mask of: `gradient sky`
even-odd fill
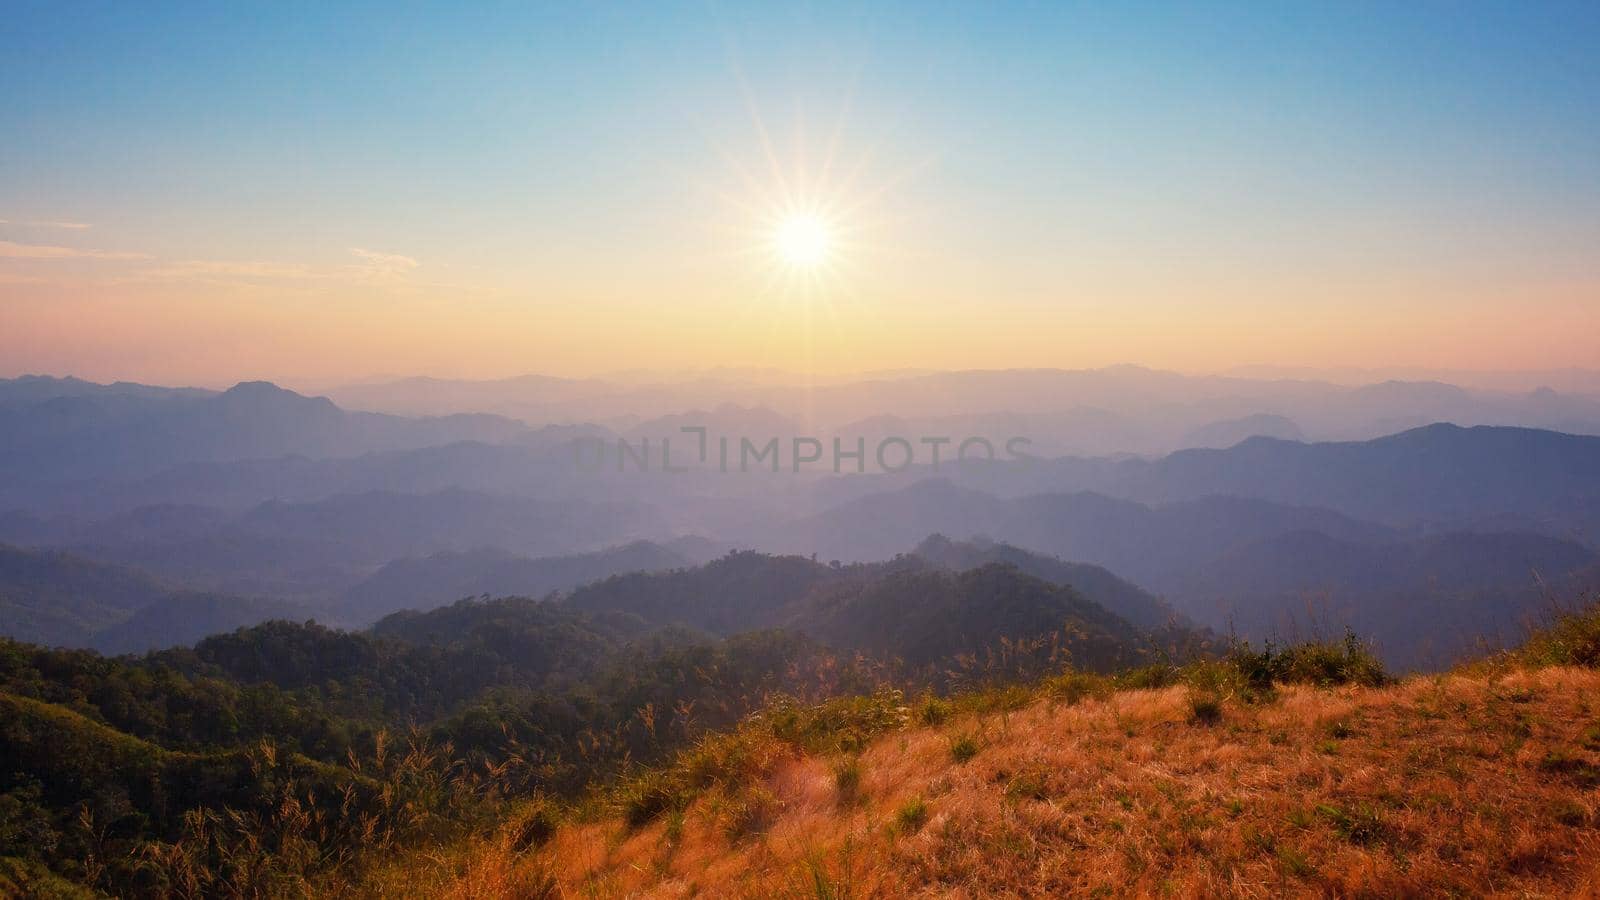
[[[902,367],[1096,366],[1124,361],[1194,371],[1250,364],[1503,368],[1600,367],[1600,3],[912,4],[471,4],[94,4],[9,1],[0,40],[0,376],[30,372],[218,385],[249,377],[333,380],[389,373],[471,377],[759,364],[831,372]],[[829,208],[841,240],[826,271],[805,277],[782,267],[766,247],[773,221],[793,196]]]

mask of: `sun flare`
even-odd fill
[[[785,263],[798,268],[813,268],[823,263],[827,258],[832,241],[828,225],[820,216],[807,213],[796,213],[786,217],[779,223],[774,238],[777,254]]]

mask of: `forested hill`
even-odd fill
[[[179,859],[151,865],[151,855],[188,853],[207,841],[288,840],[287,827],[329,859],[370,847],[370,840],[410,841],[468,826],[486,798],[535,791],[567,798],[690,743],[707,729],[727,727],[782,695],[808,701],[884,687],[948,689],[1036,675],[1068,664],[1104,671],[1204,649],[1204,637],[1178,628],[1145,632],[1074,590],[997,562],[962,571],[907,554],[887,563],[833,567],[806,559],[745,552],[688,569],[613,577],[551,600],[512,597],[391,615],[364,632],[346,632],[309,622],[274,621],[207,638],[192,647],[116,658],[0,641],[0,808],[9,824],[0,831],[0,856],[76,881],[161,897],[175,888]],[[202,839],[190,810],[218,814],[227,809],[243,815]]]

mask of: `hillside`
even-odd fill
[[[709,793],[668,819],[632,831],[618,819],[563,828],[542,856],[561,896],[799,896],[980,896],[1322,894],[1392,896],[1421,892],[1568,894],[1596,890],[1595,739],[1585,695],[1600,688],[1594,671],[1549,670],[1497,680],[1459,677],[1374,690],[1285,689],[1272,706],[1227,709],[1217,725],[1195,725],[1186,687],[1138,691],[1073,706],[1043,698],[1015,711],[968,714],[878,740],[853,759],[841,754],[788,753],[771,761],[748,782]],[[978,750],[965,764],[952,757],[952,745],[970,733]],[[840,773],[848,771],[851,790],[842,794]],[[479,865],[503,865],[506,857],[490,856]]]
[[[434,608],[467,596],[524,596],[541,597],[553,591],[575,588],[585,583],[628,572],[650,572],[686,566],[701,560],[687,554],[702,549],[692,542],[676,542],[671,546],[641,541],[590,553],[558,557],[528,558],[492,548],[434,554],[421,558],[402,558],[387,564],[371,576],[344,593],[337,614],[353,623],[368,623],[400,610]]]
[[[1100,566],[1066,561],[1057,557],[1031,552],[1012,545],[985,540],[960,542],[935,534],[918,544],[913,554],[939,566],[961,571],[992,563],[1001,563],[1011,565],[1028,574],[1054,584],[1069,585],[1104,608],[1140,628],[1152,629],[1161,627],[1181,618],[1166,602]]]
[[[149,474],[179,462],[265,458],[294,454],[313,456],[353,456],[370,451],[431,446],[463,440],[505,440],[525,432],[523,423],[488,415],[460,415],[415,419],[341,410],[325,397],[307,397],[266,382],[244,382],[219,393],[34,378],[0,382],[0,429],[10,437],[0,451],[0,481],[133,476]]]
[[[1102,671],[1140,663],[1153,649],[1145,634],[1068,586],[1051,584],[1003,563],[990,563],[967,571],[915,570],[893,572],[863,585],[845,584],[822,589],[788,621],[788,626],[835,648],[899,662],[915,673],[941,669],[952,672],[980,665],[982,654],[1002,655],[1013,674],[1029,665],[1042,665],[1053,659],[1069,660],[1081,668]]]
[[[145,653],[149,651],[190,645],[207,637],[270,620],[303,620],[315,617],[314,611],[299,605],[277,600],[193,592],[185,592],[171,595],[139,609],[126,619],[109,626],[89,636],[88,646],[105,654]]]
[[[169,597],[170,589],[143,573],[59,552],[36,552],[0,544],[0,633],[20,640],[50,645],[84,645],[93,634],[130,617],[134,611]]]
[[[210,635],[273,618],[308,618],[310,614],[306,608],[285,601],[189,591],[170,585],[138,570],[96,561],[65,552],[21,549],[0,544],[0,636],[48,646],[92,647],[107,653],[136,652],[188,644]]]
[[[0,641],[0,875],[25,896],[66,880],[136,896],[711,896],[1054,895],[1113,889],[1213,894],[1406,894],[1440,886],[1458,893],[1567,893],[1584,887],[1595,844],[1600,754],[1592,697],[1600,685],[1600,609],[1569,617],[1514,652],[1447,674],[1394,682],[1360,641],[1211,651],[1179,666],[1144,654],[1131,626],[1071,591],[996,562],[958,573],[906,556],[893,566],[836,568],[800,609],[843,615],[839,643],[894,637],[894,656],[933,654],[958,669],[986,620],[999,663],[971,679],[904,679],[905,670],[835,653],[810,639],[768,630],[718,639],[649,623],[633,610],[574,611],[565,603],[513,598],[390,616],[369,634],[280,621],[210,638],[191,649],[112,659]],[[1035,655],[1007,634],[1060,623],[1064,654]],[[737,553],[726,560],[753,585],[769,563],[783,570],[809,561]]]
[[[997,496],[944,480],[928,480],[845,503],[797,525],[787,542],[846,559],[888,554],[894,540],[908,543],[929,528],[957,538],[977,537],[1010,545],[1012,561],[1045,578],[1057,578],[1062,565],[1026,560],[1027,553],[1101,567],[1143,592],[1156,594],[1184,618],[1205,627],[1259,639],[1292,640],[1352,628],[1375,642],[1389,664],[1404,668],[1444,668],[1484,641],[1494,644],[1519,639],[1529,618],[1547,611],[1550,597],[1566,598],[1598,586],[1591,578],[1598,558],[1592,545],[1533,532],[1489,529],[1408,531],[1351,518],[1334,510],[1232,496],[1211,496],[1152,505],[1090,492]],[[1100,601],[1146,627],[1156,613],[1122,589],[1111,589]],[[1073,585],[1086,590],[1104,579],[1079,569]]]
[[[1600,538],[1600,437],[1509,427],[1463,427],[1438,423],[1367,441],[1308,443],[1255,437],[1227,450],[1182,450],[1153,463],[1128,464],[1118,474],[1118,495],[1153,501],[1169,501],[1224,494],[1334,509],[1355,517],[1395,525],[1433,523],[1459,529],[1497,521],[1593,544]]]
[[[1483,646],[1515,645],[1558,599],[1577,596],[1600,585],[1594,551],[1577,544],[1531,534],[1453,533],[1376,545],[1340,541],[1315,532],[1297,532],[1241,545],[1191,573],[1183,593],[1185,608],[1202,621],[1219,626],[1225,622],[1244,637],[1290,639],[1339,633],[1348,627],[1374,641],[1390,665],[1439,671]]]
[[[512,850],[527,831],[510,827],[418,871],[415,859],[371,874],[366,889],[387,892],[404,884],[418,895],[591,897],[1222,896],[1590,895],[1600,888],[1600,818],[1594,792],[1600,781],[1600,734],[1592,699],[1600,684],[1600,621],[1592,614],[1520,654],[1442,676],[1391,682],[1359,664],[1359,653],[1245,654],[1158,678],[1148,672],[1109,680],[1067,675],[1037,685],[912,703],[891,694],[806,711],[778,710],[685,752],[672,767],[620,786],[612,806],[580,810],[565,826],[537,834],[538,854]]]
[[[935,681],[976,675],[972,667],[1004,664],[1014,675],[1054,659],[1069,658],[1082,667],[1100,670],[1131,664],[1157,651],[1156,632],[1187,647],[1202,645],[1207,637],[1165,617],[1154,625],[1137,627],[1105,604],[1129,606],[1144,619],[1154,618],[1159,602],[1097,567],[1079,567],[1011,548],[978,548],[932,537],[910,553],[879,563],[828,566],[804,557],[735,552],[703,566],[656,573],[630,573],[583,586],[558,602],[584,614],[627,614],[657,626],[680,626],[724,636],[744,631],[777,628],[807,636],[832,649],[892,664],[905,676]]]
[[[130,518],[148,526],[154,515],[122,516],[86,532],[67,546],[100,559],[136,567],[207,590],[268,596],[330,606],[391,561],[445,553],[474,553],[489,548],[537,557],[579,553],[631,541],[640,533],[662,531],[651,510],[634,503],[534,499],[451,488],[423,494],[377,491],[336,495],[309,502],[268,501],[235,514],[202,507],[167,507],[158,527],[131,527]],[[392,605],[369,594],[355,598],[359,621],[369,621],[427,598],[434,605],[459,599],[448,573],[421,573],[446,593],[439,595],[402,592]]]
[[[698,567],[614,576],[561,596],[462,601],[425,612],[398,612],[357,633],[306,622],[274,621],[208,637],[192,647],[114,658],[0,640],[0,691],[9,719],[0,732],[0,813],[17,827],[0,827],[0,875],[36,864],[72,880],[128,892],[127,870],[84,866],[83,816],[107,826],[93,852],[126,868],[149,856],[160,879],[181,879],[198,867],[212,880],[201,896],[247,881],[247,894],[294,895],[311,890],[308,879],[347,869],[346,849],[368,842],[366,831],[419,842],[469,834],[531,791],[572,801],[642,764],[659,764],[709,731],[730,727],[770,702],[816,702],[892,684],[911,690],[1036,676],[1067,663],[1102,671],[1145,662],[1159,652],[1154,639],[1066,585],[1050,583],[997,561],[960,571],[907,555],[882,564],[832,567],[807,559],[743,552]],[[152,629],[214,626],[228,613],[224,600],[197,596],[149,605],[114,636],[132,648]],[[362,811],[353,819],[250,818],[265,809],[323,810],[331,803]],[[303,761],[319,779],[267,777],[268,759]],[[262,841],[301,850],[273,849],[265,873],[235,869]],[[376,796],[348,794],[371,776],[395,780]],[[132,890],[140,896],[167,896],[171,883],[159,880]]]

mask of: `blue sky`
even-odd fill
[[[91,251],[104,257],[0,259],[13,274],[7,313],[38,335],[55,306],[111,302],[153,316],[189,315],[197,290],[215,297],[215,328],[227,327],[234,295],[222,276],[227,265],[342,272],[354,247],[416,262],[399,280],[315,288],[364,316],[384,308],[420,328],[451,291],[485,297],[458,310],[501,337],[490,370],[515,369],[571,324],[572,341],[640,319],[640,295],[656,293],[680,306],[684,333],[717,332],[729,364],[770,353],[785,313],[749,312],[771,284],[732,248],[746,207],[770,201],[764,132],[783,173],[817,172],[830,144],[871,208],[871,232],[823,302],[839,327],[837,367],[889,355],[895,364],[1003,364],[1009,340],[998,330],[968,355],[938,338],[980,308],[997,310],[1031,333],[1069,325],[1102,333],[1114,358],[1193,368],[1212,364],[1145,328],[1200,298],[1216,328],[1262,323],[1262,342],[1218,349],[1243,361],[1363,362],[1363,350],[1297,338],[1293,318],[1272,319],[1272,304],[1337,318],[1337,304],[1391,313],[1397,297],[1416,297],[1414,317],[1478,316],[1460,338],[1499,366],[1524,363],[1525,348],[1485,343],[1521,303],[1568,332],[1600,273],[1600,3],[1152,4],[440,4],[10,4],[0,36],[0,242]],[[30,350],[37,366],[107,361],[103,341]],[[919,329],[903,351],[882,347],[886,319]],[[741,350],[730,311],[767,329]],[[349,365],[375,370],[397,351],[375,346]],[[177,263],[211,272],[206,284],[182,284]],[[472,341],[470,328],[452,336],[438,359]],[[589,364],[572,352],[551,365],[576,372]],[[124,271],[162,270],[161,289]],[[1043,345],[1018,362],[1050,365]],[[313,302],[297,284],[284,308]],[[1583,363],[1577,346],[1558,350],[1566,364]]]

